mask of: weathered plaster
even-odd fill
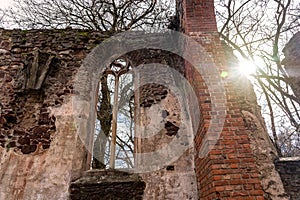
[[[73,161],[75,156],[81,153],[78,147],[76,131],[70,110],[72,110],[72,102],[68,99],[64,105],[58,109],[53,109],[52,114],[57,117],[56,126],[56,132],[52,144],[47,151],[39,154],[21,155],[11,150],[7,151],[2,148],[1,151],[1,160],[0,181],[1,185],[0,192],[0,199],[15,200],[23,199],[27,200],[35,199],[42,200],[50,198],[54,199],[67,199],[68,195],[69,183],[72,178],[72,170],[81,165],[82,160],[77,160],[78,163],[75,167]]]

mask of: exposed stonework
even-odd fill
[[[193,148],[187,148],[186,152],[182,155],[178,155],[179,159],[174,162],[165,165],[163,169],[141,174],[141,175],[147,184],[146,186],[144,198],[147,199],[174,199],[178,198],[195,200],[199,198],[197,190],[196,178],[194,170],[193,159]],[[141,130],[137,130],[140,132],[147,132],[144,134],[150,134],[147,130],[148,125],[153,128],[153,125],[158,125],[157,130],[154,130],[155,135],[150,137],[144,138],[137,142],[142,145],[137,145],[137,152],[147,153],[148,152],[156,152],[163,148],[168,144],[173,141],[174,137],[184,137],[183,132],[190,131],[187,125],[189,123],[185,117],[181,115],[180,105],[177,99],[173,96],[169,94],[160,104],[147,108],[141,110],[140,114],[146,117],[149,121],[148,123],[141,125]],[[142,156],[137,158],[136,163],[138,165],[148,165],[147,161]],[[166,151],[164,156],[159,158],[156,160],[168,160],[170,152]],[[176,152],[176,149],[172,150]],[[189,143],[186,144],[188,147]]]
[[[213,112],[210,112],[212,108],[211,102],[216,98],[218,102],[219,107],[226,106],[226,112],[219,112],[219,116],[226,115],[225,121],[218,141],[206,158],[199,158],[195,157],[195,165],[198,181],[198,188],[201,199],[226,198],[250,199],[250,197],[258,199],[287,199],[279,176],[275,169],[273,162],[277,155],[269,138],[259,111],[253,89],[248,81],[242,81],[236,70],[225,61],[232,61],[229,56],[225,53],[218,36],[215,20],[213,13],[213,0],[210,1],[185,1],[179,6],[182,8],[181,23],[185,33],[194,38],[200,43],[211,56],[212,61],[218,69],[220,75],[223,71],[228,72],[228,77],[224,77],[224,85],[226,92],[226,98],[221,95],[221,91],[216,90],[213,97],[204,93],[209,88],[203,84],[198,84],[203,82],[203,77],[187,64],[186,67],[187,78],[191,81],[195,81],[194,85],[199,94],[199,98],[202,110],[203,122],[198,134],[195,139],[196,152],[203,152],[203,141],[205,141],[208,124]],[[210,77],[208,81],[215,82],[222,77]],[[214,118],[213,123],[220,123],[220,120]],[[204,61],[209,62],[209,57]]]
[[[162,85],[159,85],[154,83],[152,84],[147,84],[142,86],[144,87],[140,88],[140,93],[139,102],[141,107],[150,107],[155,104],[159,103],[161,100],[165,99],[168,93],[168,88]]]
[[[232,72],[227,68],[223,49],[217,33],[212,0],[202,1],[178,1],[179,12],[178,17],[181,30],[197,41],[203,52],[194,52],[194,46],[187,50],[188,41],[180,41],[176,35],[168,34],[149,34],[145,40],[145,34],[140,32],[124,35],[120,38],[109,38],[108,42],[110,46],[105,48],[95,47],[109,37],[103,33],[70,29],[64,30],[0,30],[0,70],[1,88],[0,99],[2,107],[0,121],[1,134],[0,139],[0,199],[14,200],[19,199],[68,199],[70,190],[75,200],[81,187],[85,187],[85,191],[103,189],[103,185],[98,185],[100,177],[110,179],[107,175],[100,176],[95,172],[84,172],[90,169],[92,155],[86,150],[91,150],[93,145],[96,97],[99,79],[106,65],[126,52],[130,46],[132,50],[128,55],[134,68],[144,67],[146,68],[134,84],[145,83],[144,87],[138,88],[134,96],[137,104],[135,122],[141,130],[136,129],[136,134],[144,134],[151,123],[162,125],[157,134],[150,138],[135,139],[135,150],[140,156],[135,157],[137,166],[145,167],[147,173],[140,174],[146,184],[143,199],[257,199],[284,197],[272,163],[274,149],[266,137],[265,133],[256,104],[236,88],[236,83],[233,76],[222,79],[218,74],[224,71]],[[166,146],[166,151],[161,154],[158,160],[147,161],[142,153],[157,151]],[[179,74],[187,79],[196,92],[195,99],[178,79]],[[203,65],[207,71],[216,70],[217,75],[209,75],[195,70],[190,61],[197,61],[196,65]],[[140,198],[144,185],[135,175],[133,182],[139,190],[133,198]],[[126,175],[116,181],[104,183],[122,189],[119,183],[126,181]],[[183,142],[172,148],[166,144],[180,137]],[[149,165],[160,164],[164,161],[169,161],[163,166],[147,171]],[[181,97],[165,85],[183,89]],[[211,139],[216,132],[222,132],[215,145]],[[193,141],[190,135],[194,129],[198,130]],[[197,111],[201,112],[200,120],[195,121]],[[148,83],[154,77],[158,78],[160,82]],[[185,148],[178,156],[176,149]],[[171,66],[161,70],[161,65]],[[224,127],[220,118],[225,117]],[[182,110],[182,105],[187,105],[186,110]],[[221,78],[224,88],[219,85]],[[218,110],[213,110],[213,102]],[[110,58],[103,62],[102,57]],[[175,160],[169,159],[175,154]],[[185,61],[180,57],[187,56]],[[176,69],[178,76],[172,70]],[[215,86],[210,92],[211,85]],[[128,194],[127,188],[123,193]],[[147,65],[153,63],[157,65]]]
[[[69,98],[73,93],[73,78],[83,59],[93,47],[108,36],[98,33],[79,30],[33,30],[29,31],[15,30],[6,30],[0,29],[0,36],[0,85],[1,117],[0,124],[0,155],[1,159],[0,166],[0,199],[49,199],[67,199],[69,182],[83,170],[87,156],[81,142],[76,134],[72,116],[72,103]]]
[[[300,31],[292,37],[283,50],[285,57],[282,63],[284,65],[289,77],[288,80],[295,95],[299,100],[300,96]],[[300,199],[300,193],[299,195],[300,187],[300,158],[280,158],[276,164],[276,168],[277,168],[284,184],[284,187],[289,195],[290,195],[291,199]],[[299,132],[299,126],[297,130]]]
[[[91,170],[93,171],[88,171],[79,179],[73,182],[70,186],[70,200],[97,200],[101,199],[114,200],[120,200],[129,199],[138,200],[142,200],[145,187],[145,184],[138,175],[134,175],[124,172],[113,171],[103,170]]]
[[[0,145],[8,150],[13,150],[24,154],[35,153],[41,153],[44,149],[48,149],[51,141],[55,132],[55,116],[49,114],[52,107],[57,107],[62,105],[65,97],[72,94],[72,77],[76,72],[86,54],[98,43],[106,37],[98,34],[91,34],[87,32],[76,30],[62,31],[48,31],[44,30],[26,31],[17,30],[11,31],[1,30],[1,36],[0,47],[2,51],[0,62],[1,72],[1,94],[0,98],[2,106],[1,123]]]
[[[183,59],[180,57],[180,49],[170,49],[174,52],[177,52],[179,55],[167,51],[150,49],[151,50],[141,50],[129,55],[135,67],[139,69],[138,85],[142,85],[142,88],[136,88],[136,102],[140,105],[135,112],[136,116],[136,123],[139,125],[135,132],[137,134],[136,147],[136,153],[147,153],[156,152],[165,147],[176,138],[184,137],[184,132],[191,132],[190,127],[190,120],[184,113],[182,109],[187,105],[182,105],[184,101],[177,98],[185,98],[175,94],[174,87],[183,87],[176,77],[176,73],[170,69],[161,66],[166,65],[174,69],[183,76],[185,71],[184,70]],[[162,169],[153,172],[143,173],[141,175],[146,184],[144,199],[176,199],[178,198],[195,200],[199,198],[197,189],[196,178],[193,161],[194,159],[194,153],[193,148],[186,148],[182,155],[178,155],[178,160],[167,163],[170,156],[168,150],[164,153],[153,162],[166,163]],[[141,155],[136,157],[136,166],[151,165],[148,160]],[[180,46],[180,41],[173,41],[172,46],[176,47]],[[191,141],[185,145],[188,146],[193,142]],[[144,136],[139,139],[139,135]]]
[[[300,157],[292,157],[290,158],[283,158],[279,159],[276,163],[276,168],[278,171],[282,179],[283,185],[285,189],[290,196],[290,200],[299,200],[300,198],[300,192],[299,194],[300,188]]]
[[[255,158],[257,167],[259,172],[259,176],[261,181],[261,185],[264,192],[264,199],[288,199],[288,195],[286,194],[280,177],[278,173],[275,168],[274,163],[278,158],[278,154],[275,147],[268,134],[265,124],[264,120],[261,115],[260,108],[257,103],[257,99],[251,83],[245,76],[239,73],[238,66],[238,61],[234,55],[232,51],[228,46],[224,45],[224,49],[227,59],[227,63],[229,67],[230,72],[232,81],[236,92],[236,96],[238,97],[239,107],[242,114],[245,129],[248,133],[250,141],[251,148]],[[256,185],[255,187],[261,187]]]
[[[197,92],[201,111],[202,120],[203,120],[195,138],[195,149],[196,153],[195,160],[195,169],[197,174],[198,190],[200,195],[200,199],[228,199],[232,198],[243,199],[247,199],[250,197],[258,199],[263,199],[263,192],[261,186],[257,169],[254,163],[253,154],[251,150],[249,137],[245,131],[242,117],[239,108],[236,95],[230,79],[224,79],[223,83],[226,91],[226,96],[218,83],[222,79],[221,76],[212,76],[204,77],[191,66],[186,63],[187,76],[188,80],[192,82]],[[224,53],[218,36],[214,13],[213,0],[209,1],[183,1],[182,8],[183,27],[185,32],[203,46],[209,56],[203,59],[202,64],[210,63],[209,67],[213,70],[215,65],[215,74],[220,74],[223,70],[228,71],[225,61]],[[213,101],[218,101],[218,118],[213,118],[214,128],[210,130],[209,135],[208,132],[213,113]],[[208,93],[208,84],[215,85],[219,85],[220,88],[215,88],[212,95]],[[203,151],[209,148],[213,148],[206,157],[201,156]],[[214,136],[220,132],[221,133],[216,144],[211,146],[214,141]],[[225,121],[222,125],[221,117],[225,117]],[[205,84],[205,79],[210,81]],[[210,10],[208,15],[205,11]],[[227,109],[222,111],[222,107]],[[198,55],[194,53],[195,58]]]

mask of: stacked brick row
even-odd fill
[[[211,57],[201,60],[200,64],[204,65],[212,61],[211,66],[206,66],[212,68],[216,66],[219,76],[213,76],[207,77],[196,70],[193,66],[186,62],[186,75],[188,79],[192,84],[197,92],[201,113],[201,124],[195,137],[195,147],[196,151],[195,162],[195,167],[197,175],[199,195],[201,199],[264,199],[264,194],[262,187],[258,170],[256,166],[256,162],[250,144],[250,139],[246,130],[240,107],[238,100],[238,96],[235,92],[232,82],[228,76],[221,76],[222,72],[228,72],[228,68],[225,65],[225,59],[223,49],[217,31],[214,13],[214,3],[212,0],[204,1],[196,0],[194,1],[185,1],[182,5],[182,14],[181,16],[184,32],[199,43]],[[214,132],[222,131],[216,144],[211,146],[212,141],[204,141],[208,134],[214,135]],[[217,84],[223,82],[225,91],[222,91],[222,87],[213,91],[209,90],[207,80],[211,86]],[[205,145],[207,149],[211,149],[206,156],[200,156]],[[213,114],[225,119],[224,125],[218,118],[212,118]],[[207,132],[212,122],[215,126],[214,131]],[[217,114],[212,112],[212,106],[215,106]],[[199,55],[195,52],[195,59]]]

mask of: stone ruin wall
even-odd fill
[[[74,78],[87,54],[98,44],[109,36],[101,33],[78,30],[39,30],[25,31],[17,30],[9,31],[0,29],[0,74],[1,84],[0,153],[0,199],[44,199],[50,196],[54,199],[67,199],[69,194],[69,185],[71,181],[80,177],[89,167],[88,154],[82,142],[76,133],[79,129],[74,118],[74,107],[71,97],[78,94],[73,88]],[[287,199],[278,174],[275,170],[273,162],[277,155],[268,138],[251,85],[246,82],[247,87],[243,88],[239,87],[241,83],[240,77],[230,76],[225,81],[227,95],[226,99],[228,111],[220,139],[214,148],[206,158],[198,158],[197,156],[202,147],[202,142],[209,123],[211,109],[210,104],[211,99],[207,94],[207,87],[203,82],[203,78],[186,63],[185,69],[177,68],[195,86],[201,107],[202,120],[200,129],[195,140],[195,149],[189,149],[173,166],[175,170],[170,166],[153,173],[142,175],[146,183],[145,198],[171,199],[175,197],[196,199],[199,194],[201,199],[226,198]],[[199,25],[199,16],[194,16],[192,10],[213,9],[213,1],[192,4],[184,1],[182,5],[181,22],[184,32],[198,41],[213,58],[218,65],[220,70],[227,70],[229,74],[234,74],[235,67],[226,68],[225,59],[231,55],[224,55],[222,47],[210,15]],[[175,123],[165,129],[165,137],[177,130]],[[172,66],[181,65],[182,60],[174,58]],[[86,90],[87,97],[86,102],[90,102],[92,90]],[[81,78],[82,87],[88,88],[88,84],[84,83],[86,77]],[[159,145],[159,139],[149,141]],[[149,58],[162,62],[162,58]],[[189,172],[189,176],[179,174]],[[224,103],[221,98],[219,103]],[[183,194],[188,196],[179,196]]]
[[[1,100],[2,104],[1,127],[1,183],[5,186],[1,188],[1,198],[8,198],[26,199],[51,196],[55,198],[67,198],[70,180],[78,178],[79,174],[85,167],[85,161],[86,155],[80,140],[76,136],[72,119],[72,107],[70,103],[70,96],[74,94],[72,81],[83,59],[93,47],[107,37],[98,33],[77,30],[37,31],[22,31],[18,30],[10,31],[2,30],[1,41],[1,70],[2,86]],[[145,174],[144,178],[148,183],[145,193],[146,197],[172,198],[179,195],[183,195],[182,186],[192,199],[196,199],[197,193],[192,159],[191,152],[187,152],[175,165],[175,171],[170,171],[165,168],[153,174]],[[247,122],[249,130],[258,130],[255,124]],[[222,168],[217,171],[224,171],[224,175],[220,174],[223,179],[229,175]],[[190,166],[190,175],[186,176],[186,165]],[[221,195],[227,196],[231,194],[225,192]],[[223,152],[213,151],[216,155]],[[179,185],[183,182],[191,185]],[[244,100],[240,105],[247,105]],[[241,180],[235,182],[241,184]],[[240,98],[245,99],[241,94]],[[42,76],[45,72],[47,76]],[[254,189],[249,186],[249,190]],[[182,62],[178,59],[178,63]]]
[[[232,86],[234,89],[240,111],[243,121],[244,126],[243,130],[248,133],[251,148],[257,168],[261,182],[261,185],[264,192],[264,199],[288,199],[288,195],[285,191],[282,184],[283,184],[274,163],[278,158],[278,154],[275,147],[268,134],[268,131],[266,127],[265,122],[261,114],[260,106],[258,106],[257,101],[256,95],[253,89],[252,85],[248,79],[242,75],[238,75],[238,70],[237,59],[233,55],[232,50],[225,45],[225,53],[227,58],[227,62],[228,66],[231,66],[230,72],[237,75],[232,77]]]
[[[213,59],[219,70],[219,73],[228,72],[228,76],[223,81],[226,93],[226,98],[217,94],[220,91],[214,91],[217,95],[219,105],[225,105],[227,110],[224,126],[222,126],[222,132],[217,143],[206,158],[200,158],[195,157],[195,163],[198,180],[198,188],[200,195],[200,199],[227,198],[233,197],[242,199],[252,197],[258,199],[288,199],[277,171],[275,170],[274,161],[277,157],[277,153],[272,144],[266,130],[265,125],[260,113],[260,108],[258,107],[254,91],[249,81],[238,73],[237,67],[237,62],[232,53],[232,50],[226,46],[222,46],[217,31],[217,27],[215,21],[213,1],[200,1],[194,2],[188,1],[184,1],[179,5],[182,11],[180,15],[181,23],[184,32],[199,42]],[[210,102],[213,100],[202,92],[207,90],[207,86],[200,84],[204,80],[187,63],[186,68],[186,76],[191,82],[195,82],[195,88],[199,93],[199,103],[202,109],[203,125],[199,131],[195,139],[195,148],[196,152],[201,151],[203,139],[207,130],[207,124],[211,118],[210,113],[211,107]],[[214,76],[209,81],[215,81]],[[220,123],[217,119],[213,123]],[[209,58],[204,59],[209,61]]]
[[[297,32],[290,40],[286,45],[283,51],[285,57],[282,62],[288,74],[291,87],[295,95],[299,100],[300,96],[300,32]],[[299,194],[300,188],[300,160],[299,156],[294,158],[282,158],[276,161],[276,167],[278,170],[282,179],[285,188],[287,192],[290,196],[292,200],[300,199],[300,192]]]
[[[135,53],[131,56],[134,66],[138,66],[141,71],[139,75],[139,81],[142,86],[140,90],[138,98],[136,101],[140,104],[137,111],[136,122],[140,128],[136,130],[137,134],[149,134],[148,129],[157,126],[157,130],[156,134],[150,137],[139,139],[136,142],[136,151],[139,153],[156,152],[163,148],[175,138],[183,137],[185,132],[191,132],[189,127],[190,121],[189,117],[184,115],[181,109],[185,106],[181,98],[174,93],[174,88],[169,86],[182,87],[177,81],[171,69],[164,68],[157,63],[168,66],[183,76],[185,72],[183,59],[176,54],[160,50],[142,50]],[[178,156],[178,160],[174,162],[169,162],[160,169],[153,172],[142,173],[141,176],[146,183],[144,199],[199,199],[197,188],[196,175],[194,169],[194,153],[192,137],[190,143],[185,145],[191,146],[187,150]],[[136,159],[137,165],[148,165],[147,160],[142,155]],[[170,152],[165,152],[163,160],[167,160]],[[180,54],[179,48],[172,51]],[[154,82],[154,84],[148,85],[147,82]]]
[[[1,102],[2,106],[1,125],[1,141],[0,145],[4,148],[17,152],[19,154],[30,154],[34,152],[38,154],[43,152],[49,148],[56,129],[55,125],[56,119],[51,113],[51,109],[61,106],[64,102],[73,92],[73,82],[72,78],[80,66],[83,59],[92,48],[106,37],[104,36],[97,37],[87,32],[82,32],[74,30],[70,31],[63,30],[59,31],[48,31],[44,30],[28,31],[23,31],[17,30],[11,31],[1,30],[1,75]]]
[[[280,158],[276,163],[276,168],[280,174],[283,184],[284,187],[286,191],[289,195],[291,200],[296,200],[300,199],[300,193],[299,195],[300,185],[300,157],[295,157],[291,158]]]
[[[54,199],[68,199],[70,182],[77,179],[89,168],[88,155],[82,141],[76,133],[78,128],[74,119],[74,106],[71,97],[78,93],[74,89],[74,79],[83,60],[94,47],[110,36],[95,32],[69,29],[65,30],[1,30],[0,42],[1,56],[0,66],[1,90],[0,98],[2,106],[1,117],[0,153],[1,159],[0,168],[1,180],[0,199],[44,199],[50,196]],[[179,197],[197,199],[197,187],[194,170],[192,148],[172,165],[173,169],[167,170],[167,166],[161,170],[143,175],[146,186],[144,198],[149,199],[156,197],[165,199]],[[154,62],[169,64],[183,74],[182,60],[169,53],[154,50],[149,52],[143,52],[143,60],[139,54],[131,54],[132,58],[136,65]],[[175,120],[167,116],[165,124],[164,140],[155,138],[152,142],[147,140],[148,145],[142,148],[159,147],[161,143],[176,133],[177,129]],[[154,104],[167,100],[164,104],[168,113],[176,112],[170,106],[173,97],[167,94]],[[151,102],[148,98],[140,101],[145,110],[151,106],[143,104]],[[145,91],[155,92],[155,86],[150,84],[150,88],[144,87]],[[84,79],[78,82],[88,88],[88,84],[83,77],[79,77]],[[90,94],[90,90],[86,90],[87,98]],[[159,89],[159,93],[165,90]]]
[[[0,29],[0,69],[1,89],[0,98],[1,102],[0,135],[0,185],[0,199],[44,199],[50,196],[54,199],[67,199],[70,180],[76,178],[85,165],[86,154],[81,142],[76,134],[72,114],[72,103],[69,98],[74,94],[73,85],[73,78],[88,52],[108,36],[99,33],[76,30],[33,30],[29,31],[15,30],[6,30]]]

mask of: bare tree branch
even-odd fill
[[[299,152],[294,144],[298,136],[296,131],[293,131],[294,136],[290,137],[283,135],[287,132],[284,127],[288,123],[291,130],[297,130],[300,122],[300,100],[293,93],[290,86],[290,80],[281,62],[283,56],[281,52],[284,46],[294,33],[299,31],[300,12],[300,3],[293,0],[274,0],[270,1],[264,0],[239,0],[216,0],[217,19],[221,38],[230,46],[231,46],[240,57],[255,62],[257,67],[256,73],[252,75],[257,86],[257,92],[262,92],[259,95],[265,111],[270,116],[267,122],[270,127],[270,132],[277,148],[281,151],[284,156],[286,152]],[[282,145],[282,141],[289,141],[289,145]],[[294,148],[288,150],[287,147]]]

